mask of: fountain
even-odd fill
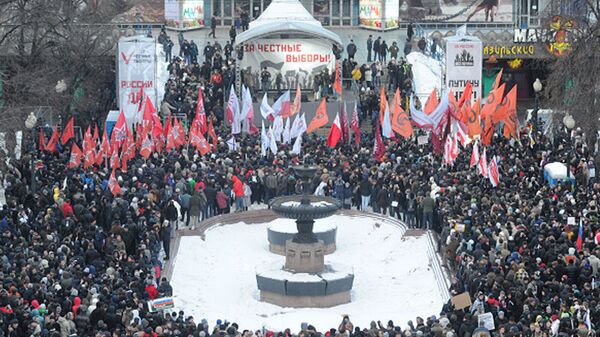
[[[331,307],[351,301],[351,292],[354,276],[352,268],[337,264],[325,264],[324,255],[328,253],[324,241],[319,239],[313,231],[315,219],[323,219],[332,215],[342,206],[337,199],[310,195],[311,187],[311,180],[315,175],[317,168],[305,165],[292,167],[296,176],[303,181],[303,194],[299,196],[288,196],[276,198],[270,201],[269,205],[277,215],[296,220],[297,233],[285,241],[285,249],[284,254],[286,258],[284,266],[262,266],[258,268],[256,275],[258,288],[260,292],[260,300],[284,307]]]

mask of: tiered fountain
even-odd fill
[[[309,194],[311,190],[311,180],[315,175],[317,168],[306,166],[293,167],[296,176],[303,181],[303,194],[299,196],[286,196],[273,199],[270,203],[270,207],[275,213],[284,217],[296,220],[297,233],[290,239],[285,242],[285,254],[286,260],[284,266],[270,266],[258,268],[256,276],[261,301],[270,303],[285,307],[331,307],[351,301],[351,292],[354,276],[352,268],[337,264],[325,264],[324,259],[326,252],[326,246],[323,240],[319,240],[313,231],[314,220],[326,218],[334,214],[341,206],[339,201],[333,198],[313,196]]]

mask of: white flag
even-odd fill
[[[274,156],[275,155],[277,154],[277,146],[276,141],[274,135],[273,129],[271,128],[270,127],[269,134],[269,147]]]
[[[298,137],[301,133],[306,131],[307,127],[306,123],[305,114],[300,115],[302,116],[297,116],[294,121],[291,128],[290,134],[291,138],[295,138]]]
[[[242,86],[242,103],[241,118],[239,119],[243,120],[247,118],[249,112],[252,107],[252,99],[247,88],[243,85]]]
[[[269,139],[266,132],[265,128],[264,121],[262,121],[261,136],[261,156],[265,157],[267,152],[267,148],[269,147]]]
[[[284,117],[288,117],[290,112],[291,105],[290,100],[290,91],[288,90],[282,94],[274,103],[273,105],[273,109],[275,113],[275,115]]]
[[[301,151],[301,147],[303,132],[297,136],[297,137],[294,143],[293,148],[291,152],[293,154],[299,155]]]
[[[237,151],[238,147],[235,137],[236,136],[232,136],[227,142],[228,148],[229,148],[229,152],[232,152]]]
[[[285,124],[285,125],[282,136],[283,138],[283,143],[285,144],[289,144],[291,141],[290,121],[290,118],[287,118]]]
[[[384,118],[382,125],[382,135],[387,138],[391,138],[393,137],[393,133],[391,123],[389,108],[389,106],[386,101],[386,104]]]
[[[267,118],[271,115],[274,115],[274,111],[272,107],[269,105],[268,100],[267,93],[265,93],[262,100],[260,108],[261,114],[264,119],[269,119]]]
[[[21,131],[16,131],[15,134],[15,138],[16,142],[14,150],[15,155],[15,159],[20,160],[22,152],[22,146],[23,132]]]
[[[226,109],[226,117],[228,121],[231,125],[232,130],[232,134],[238,134],[241,132],[241,128],[240,124],[241,120],[239,114],[240,116],[240,110],[239,101],[235,92],[235,88],[232,84],[228,101]]]
[[[275,138],[278,142],[281,142],[281,136],[283,132],[284,125],[283,122],[283,118],[280,116],[276,116],[273,122],[273,134]]]

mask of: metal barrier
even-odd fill
[[[437,244],[435,239],[431,231],[427,231],[428,248],[427,251],[428,258],[437,283],[440,293],[445,303],[450,299],[450,295],[449,290],[451,284],[446,273],[444,271],[441,264],[440,257],[437,251]]]

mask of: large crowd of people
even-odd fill
[[[443,164],[440,156],[433,155],[431,145],[418,145],[417,140],[385,140],[385,153],[381,161],[373,160],[373,135],[363,132],[359,146],[345,144],[331,150],[322,137],[312,134],[305,137],[301,155],[292,154],[290,145],[279,144],[277,156],[261,156],[261,136],[241,135],[237,149],[231,152],[224,135],[210,154],[202,157],[191,148],[154,154],[149,158],[133,157],[127,170],[115,172],[122,192],[112,195],[108,169],[68,169],[69,151],[56,154],[34,151],[20,159],[0,163],[6,203],[0,211],[0,336],[15,337],[129,336],[144,337],[164,336],[223,337],[278,336],[381,337],[421,336],[432,337],[541,337],[594,336],[599,328],[600,228],[598,210],[600,183],[596,181],[594,154],[580,132],[555,128],[553,136],[524,132],[519,142],[496,136],[486,152],[499,158],[501,183],[495,188],[469,164],[471,145],[467,145],[452,167]],[[449,291],[454,295],[468,292],[473,304],[459,309],[450,302],[429,317],[416,317],[414,322],[398,322],[392,317],[374,317],[368,326],[353,324],[350,316],[331,324],[330,331],[316,331],[310,322],[282,331],[262,331],[256,326],[241,327],[226,321],[208,322],[201,317],[191,317],[182,311],[148,312],[147,300],[173,295],[174,290],[161,272],[170,259],[170,243],[174,233],[194,228],[202,220],[222,213],[246,211],[252,204],[264,204],[271,198],[300,192],[302,182],[295,178],[289,166],[304,162],[319,166],[319,174],[311,181],[316,193],[340,199],[345,207],[392,216],[405,221],[409,227],[438,231],[440,251],[454,280]],[[223,96],[233,79],[232,58],[217,44],[204,48],[204,61],[199,64],[197,48],[190,40],[188,54],[169,62],[170,78],[161,111],[194,115],[198,85],[204,85],[204,104],[220,135],[229,134],[223,123]],[[567,162],[574,181],[550,185],[543,178],[543,165],[553,161]],[[495,329],[490,331],[478,323],[479,314],[492,313]]]

